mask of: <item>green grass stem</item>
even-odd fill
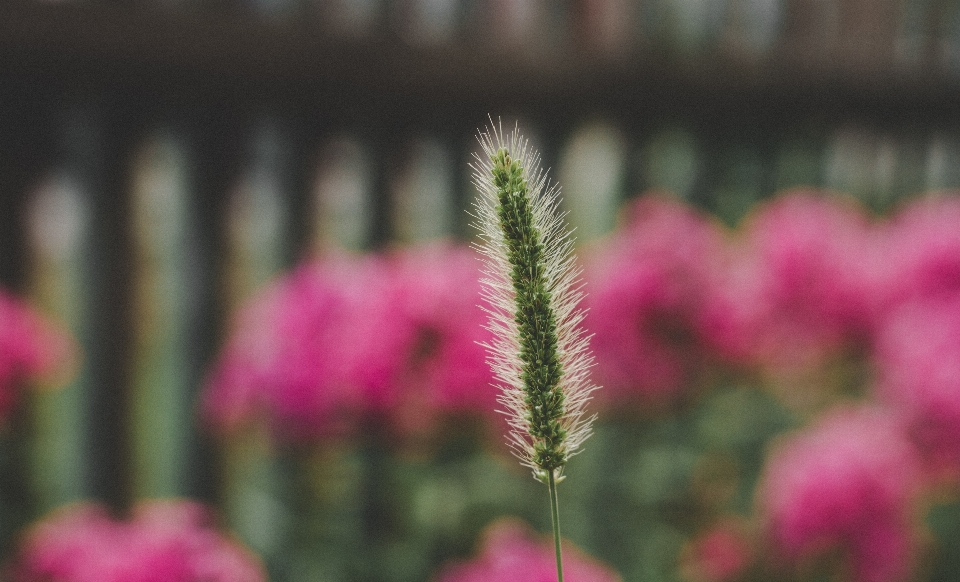
[[[556,482],[553,471],[549,471],[549,475],[548,486],[551,504],[551,511],[557,568],[558,582],[563,582],[563,575],[559,516],[557,491]]]

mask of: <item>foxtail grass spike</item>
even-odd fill
[[[577,307],[583,294],[580,273],[573,255],[573,239],[559,211],[559,190],[539,167],[539,156],[516,131],[505,136],[500,125],[493,125],[478,137],[484,153],[472,165],[474,183],[481,194],[473,213],[481,241],[477,246],[485,258],[482,279],[489,317],[488,326],[495,338],[487,347],[488,359],[502,392],[500,399],[511,428],[508,440],[521,461],[533,470],[535,477],[546,483],[562,480],[563,467],[589,435],[593,417],[586,416],[585,407],[595,387],[587,375],[593,359],[588,352],[588,339],[580,327],[585,313]]]
[[[478,137],[484,153],[472,165],[474,182],[480,193],[474,216],[480,235],[479,249],[484,256],[483,295],[488,304],[488,327],[494,338],[487,347],[489,363],[502,390],[500,400],[511,428],[508,440],[522,463],[533,469],[534,476],[548,485],[556,557],[558,582],[563,582],[557,489],[564,467],[590,433],[593,418],[585,416],[585,406],[595,388],[587,375],[593,360],[588,352],[588,339],[579,327],[585,313],[577,308],[582,295],[579,269],[572,254],[573,240],[559,212],[559,190],[539,167],[539,157],[516,130],[505,137],[501,127],[492,125]]]

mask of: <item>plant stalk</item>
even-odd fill
[[[563,582],[563,575],[559,521],[558,501],[556,483],[553,470],[548,472],[549,476],[548,485],[551,504],[551,511],[556,558],[558,582]]]

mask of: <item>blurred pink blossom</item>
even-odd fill
[[[711,305],[708,329],[715,345],[731,359],[773,369],[799,369],[818,364],[826,356],[848,348],[858,348],[868,341],[876,311],[875,300],[877,282],[876,257],[872,252],[876,231],[859,208],[829,193],[797,189],[757,208],[744,224],[717,301]]]
[[[11,569],[11,577],[14,582],[261,582],[267,580],[258,559],[236,542],[213,529],[211,517],[202,505],[186,501],[145,502],[136,507],[129,521],[115,521],[103,506],[91,503],[71,505],[52,514],[33,526],[21,543]]]
[[[204,418],[221,429],[230,430],[254,418],[265,420],[279,438],[297,440],[345,434],[353,429],[355,419],[364,409],[387,407],[394,403],[390,384],[399,369],[408,331],[398,307],[398,299],[389,264],[382,256],[369,255],[354,257],[330,257],[302,265],[273,283],[241,310],[224,349],[211,374],[203,395]]]
[[[479,263],[473,251],[445,243],[387,253],[323,258],[302,265],[278,280],[243,309],[206,387],[203,402],[205,417],[219,428],[230,430],[252,419],[264,419],[280,439],[304,440],[350,434],[362,419],[375,417],[383,430],[422,431],[439,413],[465,411],[494,412],[497,396],[481,344],[487,337],[484,314],[479,307]]]
[[[914,527],[911,521],[911,506],[921,484],[918,459],[898,417],[879,408],[845,409],[825,414],[812,426],[789,437],[776,448],[768,462],[757,491],[759,509],[766,522],[772,548],[784,563],[799,566],[838,551],[855,582],[895,582],[907,579],[912,562]]]
[[[930,298],[906,303],[893,312],[879,334],[874,354],[874,360],[877,372],[876,397],[902,411],[907,419],[910,436],[921,453],[932,476],[960,477],[960,294],[949,297]]]
[[[47,381],[63,381],[72,371],[76,358],[74,345],[67,334],[46,321],[23,302],[7,292],[0,290],[0,417],[6,417],[16,401],[18,384],[24,379],[37,379]]]
[[[470,561],[451,565],[441,571],[435,582],[555,582],[557,578],[556,560],[552,539],[548,540],[533,533],[524,524],[514,521],[505,520],[496,522],[487,529],[479,555]],[[564,579],[568,582],[619,582],[620,578],[612,569],[592,559],[565,542],[563,548]]]
[[[887,309],[904,302],[921,298],[960,295],[960,230],[957,226],[960,222],[960,197],[940,195],[912,200],[889,220],[882,250],[886,276],[882,291],[882,299]]]
[[[591,343],[596,359],[595,379],[604,388],[595,396],[602,401],[639,399],[646,403],[667,401],[677,397],[688,384],[693,374],[702,363],[705,346],[702,321],[708,297],[716,286],[724,252],[723,233],[718,225],[681,202],[651,194],[635,200],[624,210],[626,219],[622,227],[589,256],[585,271],[588,313],[585,322],[587,329],[595,334]]]
[[[717,524],[690,542],[681,554],[681,571],[687,579],[698,582],[729,582],[737,579],[745,573],[754,559],[752,544],[742,526],[733,520],[727,520]]]
[[[404,366],[396,380],[395,390],[404,404],[394,413],[407,416],[396,420],[400,425],[415,422],[416,411],[451,412],[479,412],[484,415],[493,415],[497,407],[498,391],[495,387],[483,344],[491,341],[491,333],[486,330],[487,315],[480,307],[480,263],[478,255],[467,247],[438,243],[424,247],[403,249],[392,256],[396,270],[403,316],[411,327],[410,343],[405,349]]]

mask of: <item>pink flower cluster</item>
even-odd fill
[[[918,301],[960,296],[960,197],[942,196],[916,200],[887,220],[875,220],[853,203],[832,193],[801,189],[785,193],[757,207],[737,230],[728,232],[682,203],[657,196],[642,197],[628,205],[622,226],[589,256],[585,268],[589,308],[587,323],[592,333],[600,400],[615,401],[641,400],[646,405],[683,396],[708,366],[718,364],[781,374],[812,369],[849,356],[888,360],[890,349],[873,349],[900,308]]]
[[[396,254],[396,280],[402,292],[402,320],[407,327],[407,339],[399,374],[393,386],[395,402],[406,400],[407,410],[412,411],[414,407],[449,412],[481,412],[488,414],[497,407],[498,392],[493,385],[492,374],[486,360],[486,350],[482,344],[491,342],[491,334],[486,330],[487,314],[480,306],[480,264],[477,254],[466,248],[444,247],[429,247]]]
[[[960,231],[956,228],[960,217],[960,196],[941,194],[915,200],[903,208],[891,218],[885,229],[885,237],[875,246],[886,268],[880,291],[883,306],[888,309],[902,303],[925,298],[953,296],[960,294]]]
[[[436,582],[553,582],[557,579],[556,560],[552,540],[543,539],[531,533],[527,527],[515,521],[501,521],[489,526],[478,556],[472,560],[448,566],[436,577]],[[570,582],[620,582],[620,577],[612,570],[564,543],[563,556],[564,579]]]
[[[782,371],[813,366],[837,353],[859,350],[868,345],[879,309],[875,293],[882,279],[875,242],[881,232],[856,206],[825,192],[796,190],[758,207],[737,232],[725,232],[720,226],[680,202],[656,196],[641,197],[626,208],[624,225],[590,256],[586,266],[589,313],[587,322],[593,332],[597,380],[604,388],[597,396],[603,399],[639,399],[645,404],[682,397],[708,364]]]
[[[785,564],[806,564],[840,554],[851,578],[859,582],[900,582],[906,578],[914,551],[913,502],[932,477],[960,478],[960,197],[944,195],[911,201],[888,219],[874,219],[857,206],[831,193],[796,189],[759,206],[736,231],[728,231],[683,203],[656,195],[637,199],[625,209],[622,227],[584,256],[584,275],[589,311],[585,323],[591,332],[599,403],[608,406],[666,404],[684,400],[716,366],[761,372],[760,377],[777,379],[810,369],[830,370],[835,361],[865,364],[871,384],[861,395],[878,406],[828,412],[775,449],[758,490],[758,505],[771,546]],[[204,395],[207,418],[226,429],[259,417],[286,439],[348,434],[363,419],[376,417],[398,432],[421,430],[442,413],[472,411],[487,415],[498,408],[481,344],[488,339],[479,297],[479,263],[470,250],[444,245],[357,257],[330,257],[301,266],[261,294],[240,316]],[[534,563],[516,552],[535,552],[521,531],[506,527],[492,532],[478,560],[449,569],[440,582],[513,577],[513,563]],[[708,581],[736,578],[746,557],[737,538],[719,531],[692,548],[697,576]],[[523,574],[535,581],[539,571]]]
[[[901,211],[889,224],[892,232],[888,254],[891,268],[884,296],[886,315],[878,327],[873,358],[878,378],[875,395],[881,401],[901,411],[906,417],[911,438],[924,457],[925,467],[933,477],[960,478],[960,333],[960,228],[960,199],[952,197],[934,197],[919,201]]]
[[[711,528],[695,538],[684,547],[680,557],[680,570],[685,579],[700,582],[731,582],[739,579],[750,567],[754,559],[752,544],[748,534],[740,524],[732,520],[726,520],[716,524]]]
[[[940,197],[913,202],[887,221],[873,220],[856,205],[828,192],[795,189],[759,206],[737,231],[728,231],[682,202],[659,196],[643,196],[626,207],[622,227],[583,256],[588,313],[585,323],[592,335],[598,403],[612,406],[638,402],[645,409],[684,400],[717,365],[771,372],[778,376],[864,355],[877,359],[880,370],[900,366],[895,347],[878,347],[900,308],[918,301],[960,293],[960,198]],[[479,263],[469,249],[444,244],[361,256],[332,256],[305,263],[261,293],[240,314],[208,384],[202,404],[208,421],[228,429],[255,418],[265,420],[279,436],[293,440],[346,434],[371,415],[399,432],[424,430],[442,413],[473,411],[488,414],[498,407],[481,343],[488,339],[479,293]],[[881,392],[894,401],[895,383],[891,378]]]
[[[0,290],[0,417],[6,417],[16,402],[21,382],[26,379],[55,380],[63,379],[69,372],[75,358],[73,345],[67,335],[46,321],[23,302],[7,292]]]
[[[137,507],[129,521],[115,521],[103,506],[92,504],[80,504],[66,507],[37,523],[27,534],[11,567],[10,579],[15,582],[263,582],[267,579],[257,559],[237,543],[217,532],[211,525],[211,517],[201,505],[185,501],[147,502]]]
[[[876,311],[874,306],[873,239],[877,233],[858,208],[838,198],[820,192],[796,190],[758,207],[742,228],[741,235],[730,248],[723,281],[710,308],[710,319],[713,344],[728,357],[772,368],[785,369],[815,365],[829,355],[867,341]]]
[[[480,342],[487,340],[484,312],[479,308],[479,261],[472,251],[447,244],[375,255],[326,257],[302,265],[261,293],[242,311],[207,385],[203,401],[204,416],[216,426],[228,430],[260,416],[280,438],[296,440],[345,435],[356,428],[359,421],[372,417],[387,421],[394,430],[421,430],[438,412],[493,411],[497,396]]]
[[[756,495],[772,548],[783,564],[806,569],[838,557],[847,577],[858,582],[898,582],[908,579],[916,548],[916,501],[940,479],[960,479],[960,228],[960,198],[942,195],[912,201],[886,220],[871,221],[853,207],[810,192],[792,192],[757,209],[731,250],[711,324],[722,333],[715,344],[728,359],[775,369],[805,370],[842,354],[861,356],[871,372],[863,395],[873,403],[862,408],[827,412],[802,431],[787,438],[772,454]]]
[[[907,420],[911,438],[924,458],[926,468],[934,478],[960,478],[960,294],[954,297],[910,302],[897,309],[882,330],[875,351],[878,378],[876,397],[903,413]]]
[[[839,409],[822,417],[813,425],[782,442],[768,463],[758,489],[758,508],[765,521],[773,548],[786,564],[808,565],[839,549],[852,580],[859,582],[894,582],[906,580],[910,570],[915,536],[911,510],[921,486],[921,471],[916,452],[907,438],[900,417],[879,408]]]
[[[717,287],[723,256],[723,234],[718,225],[689,207],[668,198],[653,196],[639,199],[626,208],[624,226],[590,256],[585,268],[588,313],[585,325],[594,335],[591,346],[596,356],[596,380],[603,388],[596,397],[606,402],[640,400],[645,403],[670,401],[679,396],[690,383],[696,370],[702,366],[708,339],[705,320],[712,290]]]

